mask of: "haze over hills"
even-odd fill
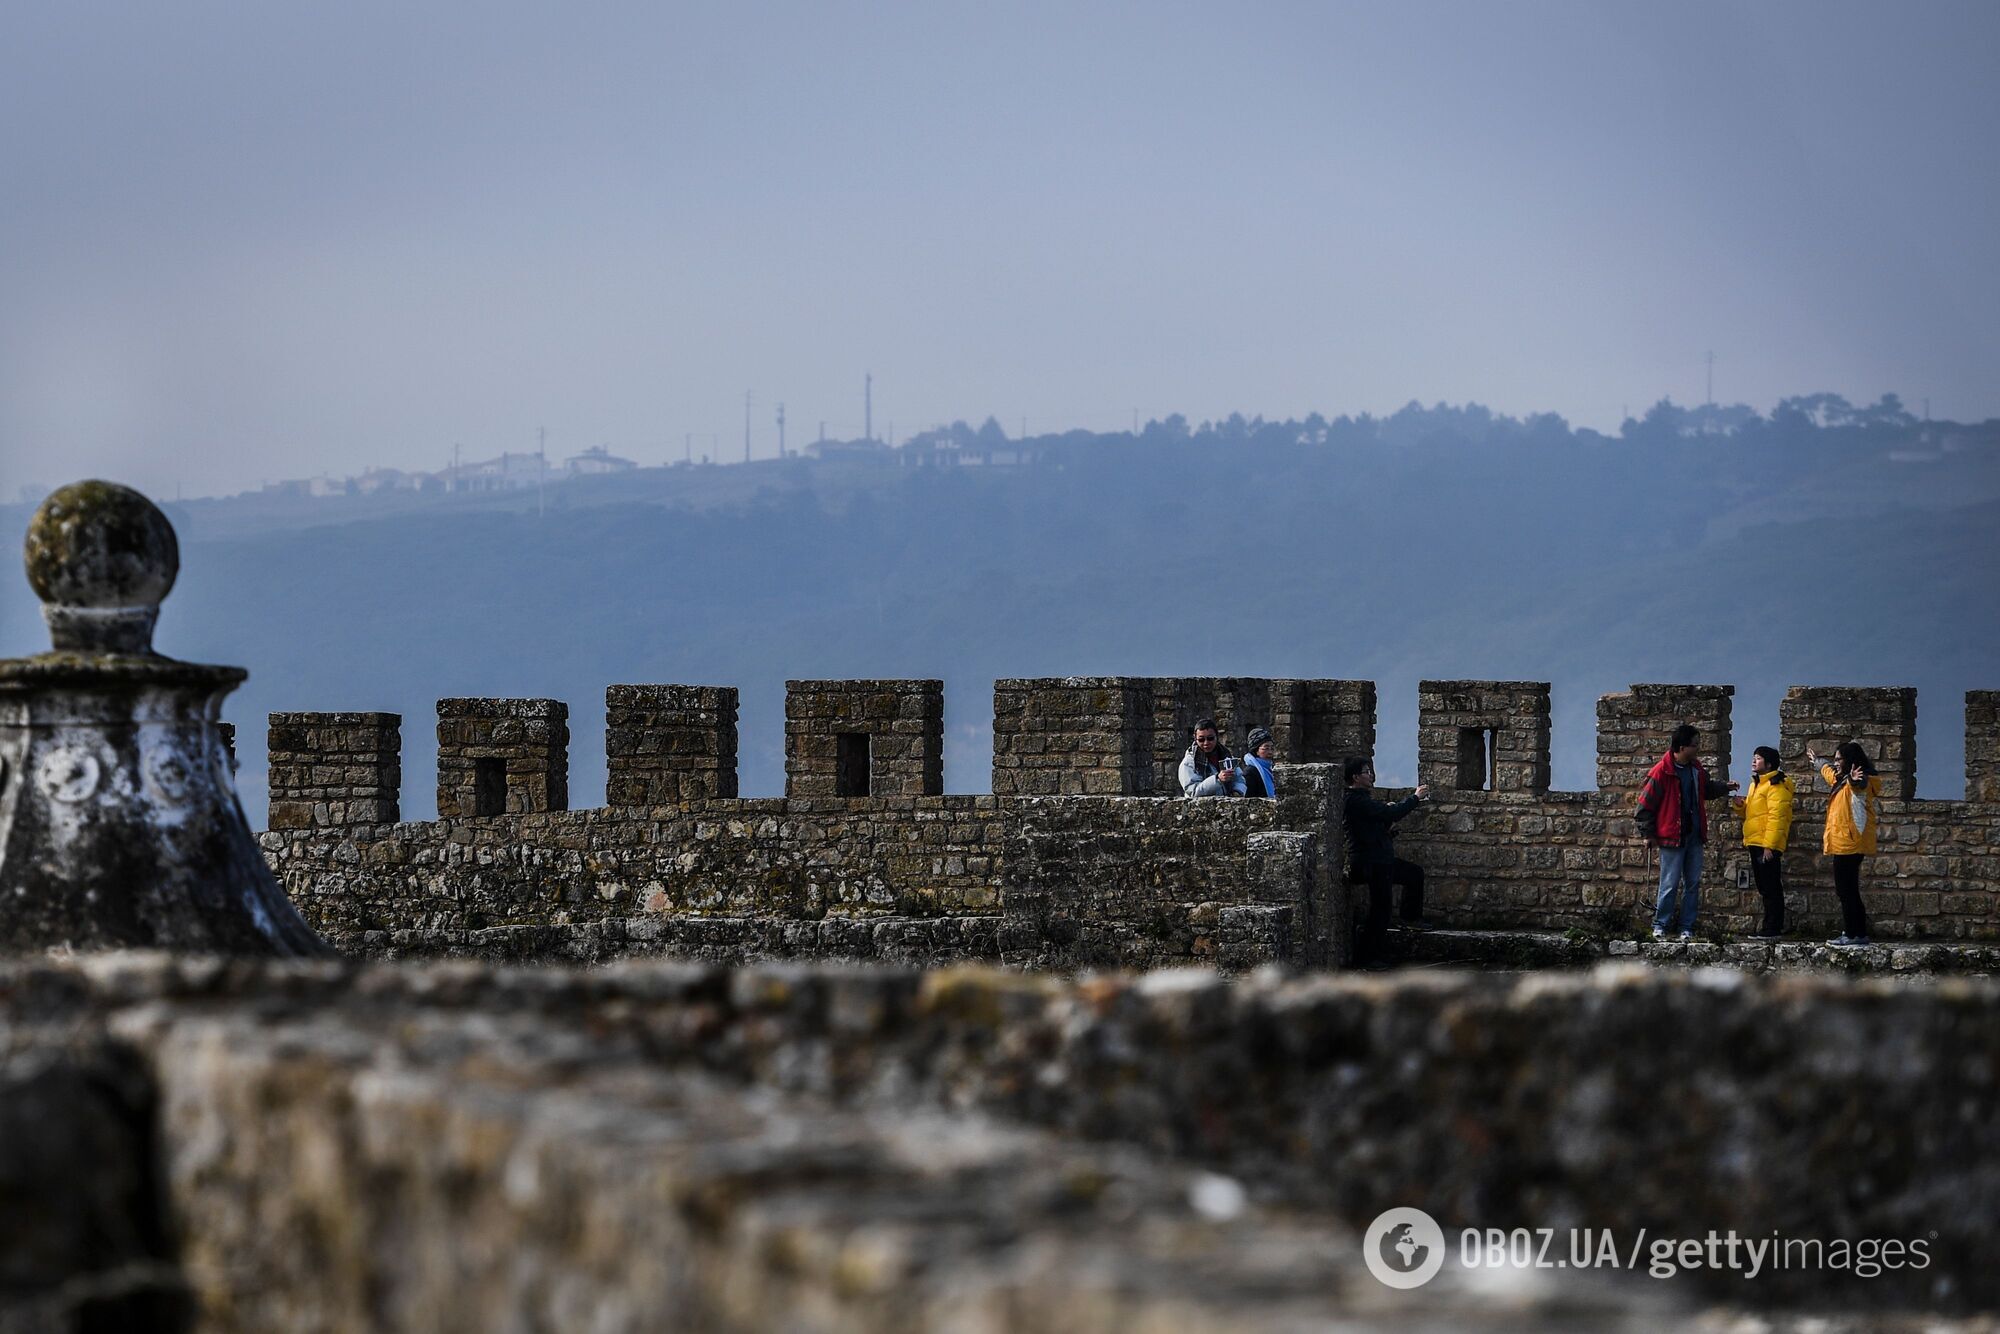
[[[2000,684],[2000,424],[1917,423],[1892,405],[1825,415],[1794,399],[1768,419],[1744,410],[1657,408],[1616,437],[1442,406],[1376,419],[1151,424],[1143,434],[1048,438],[1035,466],[920,468],[800,460],[580,478],[536,495],[330,499],[281,506],[256,497],[167,505],[181,534],[184,572],[159,628],[162,652],[251,668],[225,715],[240,722],[245,806],[262,821],[263,714],[274,709],[386,709],[404,714],[406,817],[429,815],[434,698],[459,694],[551,695],[571,705],[573,805],[602,801],[602,689],[614,681],[734,684],[742,690],[742,792],[781,792],[783,683],[787,677],[936,676],[946,680],[947,790],[985,791],[994,677],[1112,673],[1367,676],[1381,685],[1379,758],[1386,782],[1412,774],[1417,679],[1469,676],[1553,681],[1557,787],[1592,786],[1595,697],[1641,680],[1734,683],[1737,754],[1776,735],[1778,697],[1793,683],[1914,685],[1920,689],[1920,793],[1954,797],[1962,791],[1962,691]],[[0,609],[0,652],[33,653],[47,644],[31,597],[19,581]],[[18,536],[30,510],[0,508],[0,524]]]

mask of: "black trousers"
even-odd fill
[[[1863,854],[1847,854],[1832,856],[1835,887],[1842,909],[1844,934],[1851,938],[1862,938],[1868,935],[1867,914],[1860,895],[1860,872]]]
[[[1401,916],[1406,920],[1421,919],[1423,907],[1424,872],[1419,865],[1399,859],[1362,868],[1362,877],[1368,885],[1369,899],[1362,940],[1364,957],[1380,958],[1384,938],[1390,924],[1393,886],[1402,885]]]
[[[1785,910],[1782,879],[1782,853],[1768,849],[1751,848],[1750,852],[1753,877],[1763,905],[1762,935],[1781,935],[1784,930]]]

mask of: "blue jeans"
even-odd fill
[[[1692,932],[1699,906],[1699,885],[1703,856],[1703,843],[1689,840],[1678,847],[1660,847],[1660,877],[1653,928],[1658,931],[1674,930],[1674,896],[1677,882],[1681,888],[1678,931]]]

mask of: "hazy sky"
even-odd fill
[[[790,442],[860,433],[862,372],[875,372],[877,433],[996,413],[1008,429],[1120,428],[1142,415],[1390,411],[1412,397],[1554,412],[1607,430],[1663,394],[1698,403],[1711,347],[1717,398],[1768,407],[1781,395],[1827,389],[1870,400],[1886,389],[1960,420],[2000,415],[2000,4],[1975,3],[1163,4],[845,4],[33,3],[0,9],[0,492],[92,474],[189,495],[377,464],[426,468],[532,445],[545,425],[552,456],[600,443],[649,463],[680,456],[685,433],[718,434],[724,458],[741,457],[744,391],[754,390],[755,452],[774,452],[774,404],[787,404]]]

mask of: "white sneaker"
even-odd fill
[[[1656,941],[1664,941],[1666,938],[1666,933],[1664,928],[1656,926],[1652,928],[1652,939]]]
[[[1683,931],[1679,933],[1679,940],[1684,943],[1692,942],[1693,936],[1692,931]]]

